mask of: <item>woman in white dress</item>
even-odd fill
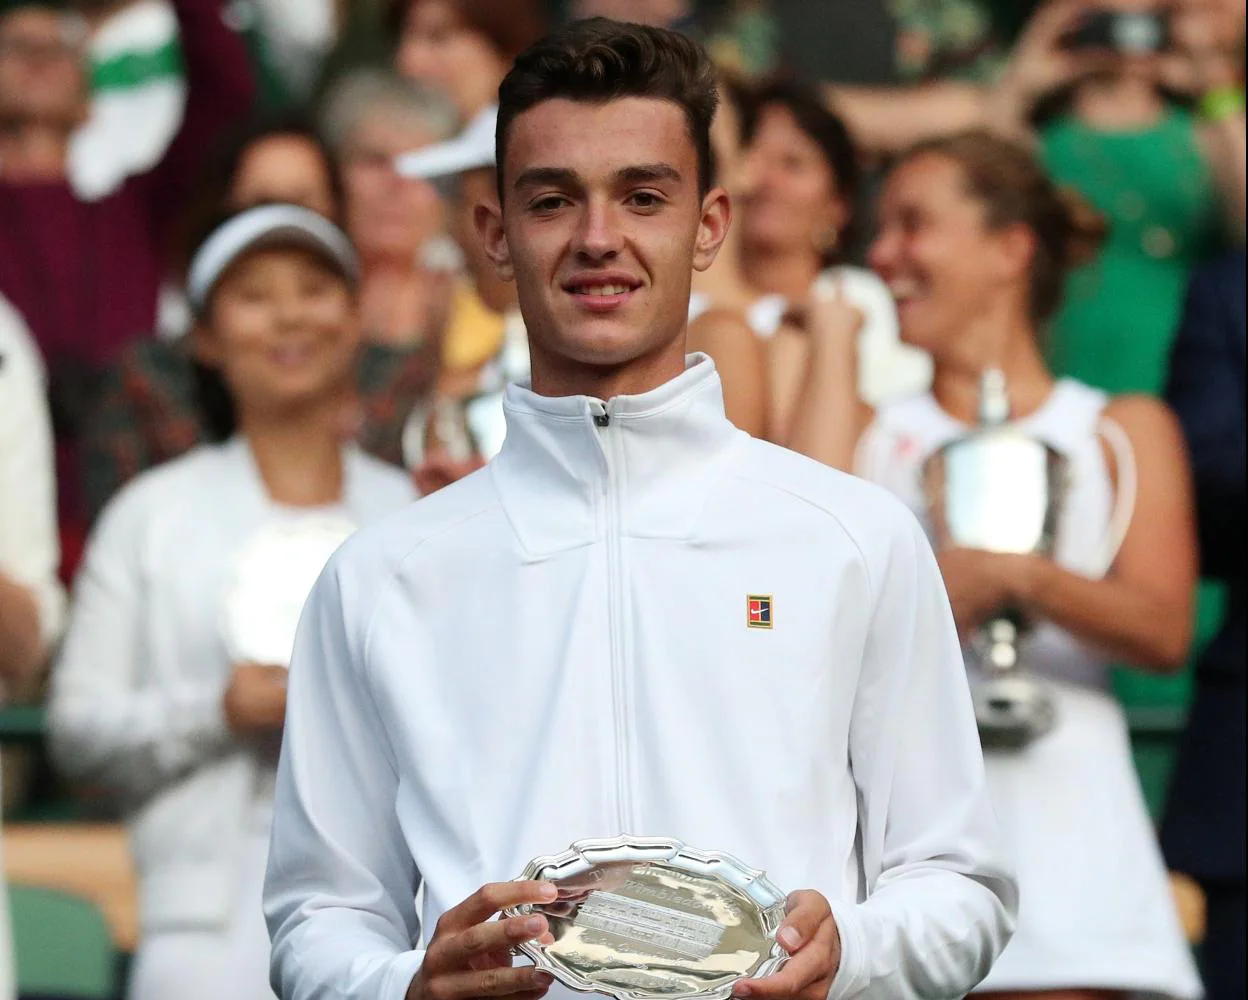
[[[855,347],[841,315],[848,307],[833,298],[822,303],[818,335],[829,340],[821,369],[810,376],[824,391],[807,398],[802,416],[811,455],[893,489],[929,525],[921,478],[925,460],[977,422],[982,373],[992,368],[1004,373],[1016,429],[1055,448],[1069,463],[1070,476],[1052,558],[948,547],[938,553],[959,629],[966,638],[1003,606],[1019,607],[1038,625],[1021,653],[1056,703],[1053,729],[1018,750],[986,749],[987,772],[997,814],[1011,843],[1021,888],[1017,934],[979,990],[990,993],[1078,1000],[1123,994],[1176,998],[1199,997],[1201,987],[1170,896],[1167,877],[1132,763],[1126,720],[1108,685],[1107,665],[1121,659],[1163,673],[1182,665],[1189,641],[1195,554],[1191,490],[1180,431],[1165,405],[1143,396],[1111,398],[1074,380],[1055,380],[1045,366],[1038,342],[1045,322],[1059,303],[1065,271],[1094,252],[1103,231],[1099,219],[1063,198],[1026,151],[987,134],[972,133],[922,144],[904,158],[886,181],[871,262],[894,293],[904,340],[930,352],[935,362],[932,390],[872,410],[857,399],[844,367]],[[967,653],[971,684],[982,681],[974,653]]]
[[[131,1000],[273,1000],[268,983],[268,939],[260,905],[277,753],[284,716],[286,671],[301,603],[330,553],[354,527],[399,509],[414,497],[408,477],[344,442],[359,337],[355,256],[346,237],[322,216],[292,205],[270,205],[242,212],[213,231],[191,262],[188,295],[196,316],[195,353],[203,365],[203,403],[222,439],[144,473],[124,488],[103,511],[77,582],[69,632],[53,675],[49,712],[53,753],[67,776],[122,800],[139,878],[141,937],[129,990]]]

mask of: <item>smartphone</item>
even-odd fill
[[[1103,50],[1124,55],[1145,55],[1163,51],[1170,45],[1170,29],[1168,13],[1162,10],[1144,11],[1127,11],[1108,9],[1095,9],[1086,14],[1078,27],[1065,38],[1064,47],[1071,50]]]

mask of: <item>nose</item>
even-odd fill
[[[886,227],[880,231],[868,250],[867,259],[869,267],[879,275],[886,275],[890,269],[894,267],[900,250],[898,237]]]
[[[623,240],[616,212],[605,200],[591,199],[586,204],[575,237],[574,251],[582,261],[596,263],[612,260],[618,255]]]

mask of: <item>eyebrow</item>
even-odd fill
[[[512,186],[517,189],[528,186],[542,186],[546,185],[569,188],[583,188],[584,183],[579,174],[570,168],[550,167],[535,167],[521,171]],[[678,182],[682,180],[682,175],[677,169],[667,163],[653,163],[636,165],[625,167],[615,172],[613,179],[627,183],[651,183],[663,181]]]

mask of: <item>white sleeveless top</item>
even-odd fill
[[[1051,446],[1068,460],[1070,477],[1064,507],[1056,529],[1054,560],[1065,569],[1093,578],[1103,577],[1112,559],[1111,521],[1116,495],[1102,446],[1103,411],[1109,400],[1105,393],[1073,380],[1060,380],[1040,409],[1015,423],[1022,432]],[[859,446],[855,472],[889,489],[914,511],[932,536],[921,484],[922,466],[935,452],[971,429],[944,412],[930,393],[883,405]],[[1107,688],[1107,660],[1068,633],[1049,624],[1039,624],[1026,642],[1027,662],[1039,673],[1085,686]]]

